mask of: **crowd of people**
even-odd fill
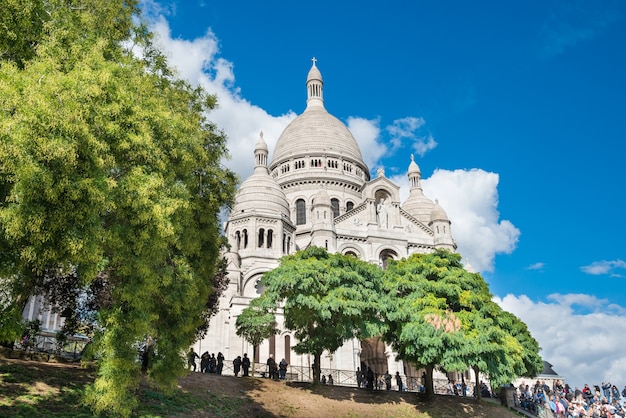
[[[210,354],[206,351],[200,356],[191,348],[187,356],[188,368],[194,372],[198,371],[196,360],[200,358],[200,365],[199,372],[204,373],[215,373],[221,376],[224,365],[224,356],[220,351],[215,357],[215,354]],[[289,363],[284,358],[277,364],[271,354],[266,363],[267,367],[265,371],[260,372],[261,376],[279,380],[285,380]],[[239,377],[239,373],[243,377],[248,377],[250,372],[251,360],[245,352],[242,356],[237,356],[233,361],[233,372],[235,377]]]
[[[577,387],[571,388],[568,383],[563,384],[562,380],[555,380],[551,387],[544,381],[537,380],[534,384],[527,384],[523,383],[516,389],[520,407],[536,415],[542,412],[546,415],[551,415],[556,418],[626,418],[626,386],[620,390],[618,386],[609,382],[602,382],[602,384],[591,387],[586,383],[581,390]],[[622,398],[625,399],[622,404]]]
[[[392,386],[392,377],[387,370],[383,375],[376,374],[369,366],[366,371],[364,371],[357,367],[356,372],[357,387],[372,390],[391,390]],[[397,371],[394,378],[398,392],[406,389],[403,383],[401,375]]]
[[[220,352],[218,353],[216,358],[215,353],[211,354],[205,352],[200,356],[191,348],[187,356],[188,363],[188,367],[195,372],[197,371],[196,359],[200,359],[200,372],[205,373],[215,373],[221,376],[223,369],[225,356]]]

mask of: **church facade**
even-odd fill
[[[253,351],[252,347],[236,334],[236,318],[261,291],[258,283],[264,273],[278,266],[281,257],[311,246],[325,247],[329,252],[349,254],[384,268],[388,259],[399,259],[415,253],[425,253],[441,247],[456,252],[456,245],[451,232],[451,223],[442,207],[423,195],[420,169],[411,156],[407,171],[411,192],[405,202],[400,201],[399,187],[386,177],[382,169],[372,178],[355,139],[346,126],[326,110],[323,97],[323,78],[314,60],[306,81],[306,109],[288,125],[278,139],[271,160],[262,132],[251,155],[255,172],[241,184],[225,227],[230,248],[227,253],[229,285],[220,300],[219,312],[212,318],[207,337],[194,345],[196,352],[223,353],[228,360]],[[378,337],[362,341],[348,341],[336,353],[323,353],[321,367],[327,369],[355,370],[366,365],[381,374],[388,371],[393,375],[397,371],[402,375],[411,372]],[[306,355],[297,355],[291,350],[296,338],[283,328],[280,316],[277,320],[281,333],[261,344],[254,360],[264,363],[271,353],[277,360],[284,358],[292,365],[310,369],[312,358]]]

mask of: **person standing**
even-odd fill
[[[618,401],[619,402],[621,398],[620,399],[620,394],[619,390],[616,385],[612,385],[611,392],[612,398]]]
[[[237,356],[237,358],[233,360],[233,365],[235,378],[236,376],[237,378],[240,371],[242,363],[242,361],[241,356]]]
[[[210,354],[206,351],[202,354],[201,358],[200,367],[200,372],[203,373],[208,372],[208,367],[210,356]]]
[[[398,385],[398,392],[402,392],[403,388],[403,384],[402,379],[398,371],[397,371],[395,376],[397,387]]]
[[[193,372],[195,372],[197,367],[196,362],[196,358],[200,358],[200,357],[194,350],[192,346],[188,354],[188,366],[193,369]]]
[[[224,359],[224,355],[220,352],[218,352],[217,359],[216,373],[219,375],[222,375],[223,365]]]
[[[208,372],[211,373],[216,373],[217,361],[214,353],[212,353],[210,358],[209,359]]]
[[[266,363],[267,367],[268,378],[275,379],[278,377],[277,374],[277,365],[275,359],[273,358],[273,354],[270,354],[270,355]]]
[[[364,378],[363,372],[361,371],[359,367],[357,367],[356,372],[357,388],[360,388],[364,386],[363,384]]]
[[[281,380],[285,380],[286,379],[286,375],[288,364],[284,358],[283,358],[279,364],[279,368],[280,378]]]
[[[244,353],[241,366],[242,366],[243,372],[242,376],[246,377],[249,376],[250,360],[247,355],[247,353]]]
[[[375,378],[373,370],[369,367],[367,368],[366,377],[366,385],[367,389],[372,390],[374,389],[374,380]]]

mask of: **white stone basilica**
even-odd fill
[[[313,245],[327,248],[330,252],[349,254],[384,267],[387,259],[397,259],[442,248],[455,251],[456,245],[451,233],[450,221],[441,206],[423,195],[420,169],[413,159],[407,162],[410,194],[406,202],[400,203],[399,187],[386,177],[383,170],[379,168],[376,179],[372,179],[355,138],[343,123],[327,111],[324,105],[322,76],[314,60],[306,81],[307,98],[305,111],[287,126],[278,139],[272,159],[268,164],[268,148],[261,133],[254,150],[254,173],[241,184],[224,230],[231,248],[227,254],[229,285],[220,301],[219,312],[212,318],[207,338],[195,344],[196,352],[223,353],[227,361],[247,352],[252,357],[253,348],[236,334],[235,320],[252,299],[259,295],[258,283],[264,273],[278,266],[281,257]],[[355,371],[357,367],[369,366],[378,373],[414,374],[415,370],[409,370],[378,337],[362,341],[348,341],[336,353],[323,353],[321,368]],[[271,353],[278,361],[284,358],[293,366],[311,367],[312,356],[295,354],[290,348],[296,343],[290,332],[281,328],[282,332],[262,344],[255,360],[264,363]],[[280,328],[283,318],[277,318]]]

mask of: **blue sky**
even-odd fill
[[[245,178],[253,169],[252,151],[261,129],[271,151],[283,128],[306,107],[305,80],[314,56],[324,79],[324,95],[326,110],[346,123],[359,143],[373,176],[379,166],[408,193],[406,173],[412,153],[421,169],[426,196],[438,199],[452,220],[452,230],[464,258],[485,277],[497,302],[526,322],[543,349],[541,354],[573,387],[609,381],[626,385],[626,271],[623,169],[626,110],[626,3],[619,1],[430,1],[342,2],[321,0],[316,2],[143,1],[144,14],[181,76],[217,95],[220,108],[209,116],[227,133],[232,158],[224,163]]]

